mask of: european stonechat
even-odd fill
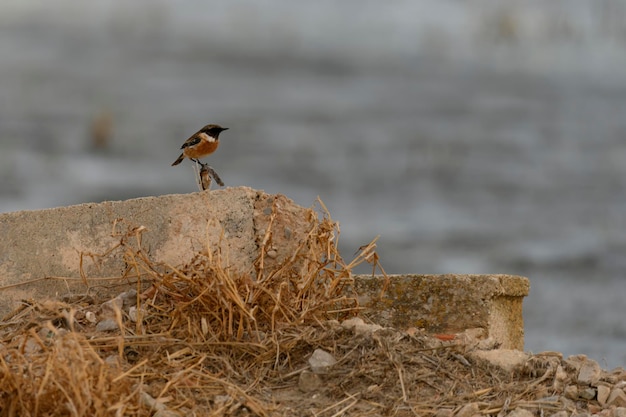
[[[181,148],[183,151],[176,161],[171,165],[174,166],[179,164],[186,158],[187,158],[201,165],[203,164],[198,159],[214,153],[219,146],[219,134],[228,129],[215,124],[210,124],[205,126],[185,141]]]

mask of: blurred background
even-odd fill
[[[378,234],[381,262],[388,273],[505,273],[529,276],[532,290],[525,302],[526,350],[557,350],[569,354],[587,354],[609,368],[626,365],[626,4],[621,0],[557,1],[359,0],[300,2],[285,0],[200,1],[118,0],[69,1],[0,0],[0,212],[197,191],[191,162],[170,168],[184,140],[208,122],[232,128],[223,134],[219,152],[206,159],[229,186],[248,186],[286,195],[302,205],[311,206],[319,195],[341,226],[341,246],[346,258]]]

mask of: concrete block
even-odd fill
[[[224,263],[232,269],[244,273],[255,271],[254,264],[260,253],[260,244],[265,240],[274,251],[266,256],[264,267],[271,268],[292,254],[292,250],[303,241],[317,217],[312,209],[299,207],[283,195],[271,195],[246,187],[239,187],[213,191],[86,204],[35,211],[24,211],[0,214],[0,317],[15,308],[20,299],[52,297],[85,290],[87,286],[98,289],[103,282],[100,278],[123,276],[128,268],[123,250],[116,250],[122,238],[130,232],[128,239],[132,244],[136,238],[131,230],[141,227],[146,229],[141,235],[141,247],[153,261],[175,266],[187,263],[199,252],[222,253]],[[272,234],[266,233],[271,219],[272,223]]]
[[[481,328],[485,329],[488,337],[496,340],[501,348],[524,350],[524,330],[522,312],[522,301],[529,291],[529,280],[525,277],[506,275],[413,275],[391,275],[382,297],[380,297],[385,281],[383,276],[357,275],[356,288],[361,306],[365,307],[364,314],[376,323],[397,328],[422,328],[431,333],[453,334],[462,332],[468,329]]]

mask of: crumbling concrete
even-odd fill
[[[299,247],[318,216],[312,209],[300,207],[283,195],[270,195],[244,186],[215,191],[79,205],[45,210],[0,214],[0,318],[16,307],[22,299],[39,299],[83,292],[86,287],[102,291],[111,280],[129,273],[128,260],[119,246],[122,239],[134,242],[152,261],[175,267],[190,262],[198,252],[219,254],[224,266],[242,273],[254,273],[261,249],[265,247],[264,268],[278,266]],[[484,336],[503,348],[523,349],[522,299],[528,294],[529,283],[526,278],[503,275],[391,275],[389,283],[381,276],[356,276],[356,289],[365,315],[378,324],[400,328],[423,328],[432,333],[456,334],[472,329],[484,329]]]
[[[486,332],[484,337],[494,339],[501,348],[522,350],[524,345],[524,329],[522,313],[522,301],[529,291],[529,280],[523,277],[507,275],[461,275],[457,274],[435,275],[390,275],[388,283],[382,276],[360,276],[356,283],[357,292],[360,296],[360,303],[365,309],[364,314],[374,322],[383,325],[403,329],[414,327],[426,329],[430,333],[437,333],[452,335],[471,329],[483,328]]]

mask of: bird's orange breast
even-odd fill
[[[211,142],[203,140],[196,145],[189,147],[185,148],[183,152],[189,158],[197,159],[208,155],[214,152],[218,148],[219,142],[216,140]]]

